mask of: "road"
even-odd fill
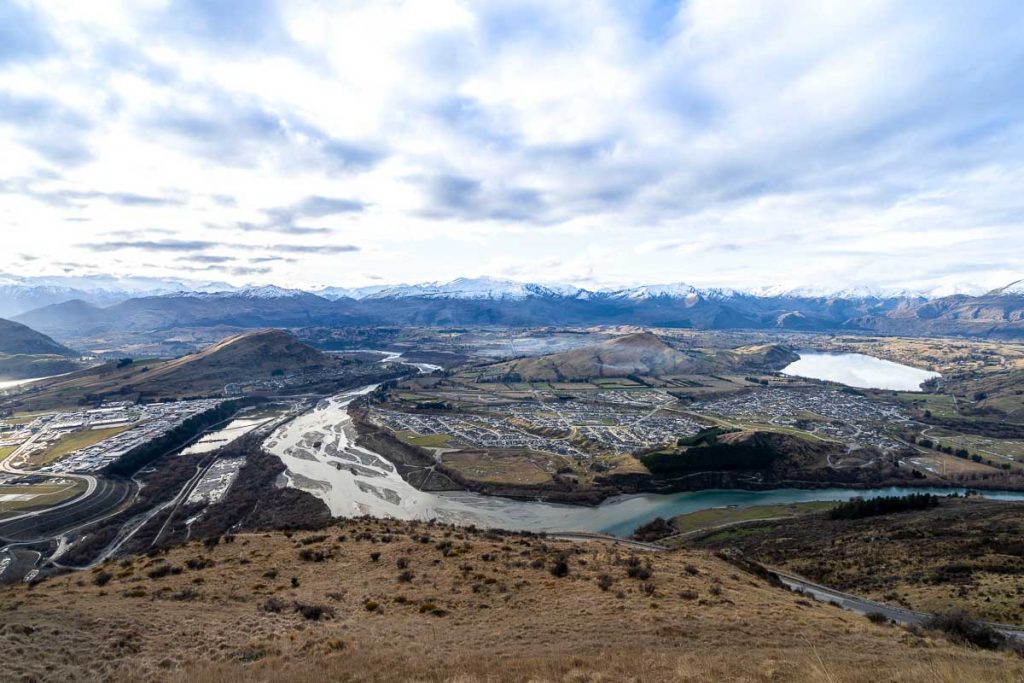
[[[134,486],[128,482],[103,478],[97,479],[92,494],[84,497],[79,497],[69,503],[0,522],[0,540],[11,542],[41,541],[49,539],[95,520],[111,510],[120,506],[134,492]]]
[[[792,590],[797,590],[818,601],[836,604],[844,609],[861,614],[880,613],[893,622],[904,624],[922,624],[930,618],[931,614],[888,605],[823,586],[798,576],[773,567],[764,566],[766,570],[776,575],[782,583]],[[644,551],[665,552],[669,549],[659,545],[595,533],[583,532],[549,533],[551,539],[575,541],[599,541]],[[983,622],[1010,638],[1024,640],[1024,626],[1020,626]]]
[[[880,613],[890,620],[902,624],[922,624],[930,618],[931,614],[888,605],[816,584],[796,575],[771,567],[765,567],[776,575],[786,586],[793,590],[798,590],[818,601],[834,603],[847,610],[862,614]],[[1024,640],[1024,627],[984,622],[1007,636],[1015,639]]]

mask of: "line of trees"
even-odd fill
[[[834,520],[843,519],[858,519],[873,516],[915,510],[922,510],[939,506],[939,496],[931,494],[914,494],[904,496],[889,496],[866,499],[858,498],[842,503],[833,508],[829,512],[829,517]]]
[[[260,397],[247,397],[239,399],[226,401],[215,407],[187,419],[161,436],[144,443],[129,451],[105,468],[104,473],[113,476],[129,477],[159,457],[175,449],[184,446],[187,442],[212,426],[229,418],[245,407],[266,402],[267,399]]]

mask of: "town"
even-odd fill
[[[97,472],[134,448],[157,438],[189,418],[219,405],[223,399],[199,399],[139,405],[125,402],[111,403],[95,409],[71,412],[59,412],[40,415],[27,424],[14,425],[12,431],[4,432],[0,445],[21,448],[16,457],[9,463],[15,467],[53,474]],[[68,449],[68,445],[81,444],[81,447]]]

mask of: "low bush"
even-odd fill
[[[315,604],[305,604],[297,603],[294,609],[305,619],[313,621],[319,621],[333,618],[335,611],[333,607]]]
[[[147,573],[147,576],[151,579],[159,579],[171,575],[179,575],[182,571],[181,567],[175,566],[168,564],[162,564]]]
[[[929,629],[942,632],[954,641],[970,644],[983,649],[1000,649],[1008,645],[1008,640],[1006,636],[994,628],[973,619],[963,611],[935,614],[925,621],[924,626]]]

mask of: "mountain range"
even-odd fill
[[[546,285],[481,278],[461,278],[450,282],[365,288],[357,291],[332,288],[311,292],[268,285],[224,289],[213,283],[183,291],[125,295],[118,301],[47,290],[47,296],[68,297],[12,316],[17,321],[72,345],[103,333],[144,334],[177,328],[224,325],[242,328],[412,324],[438,326],[477,325],[508,326],[630,324],[647,326],[705,329],[767,329],[809,331],[840,331],[897,334],[969,335],[1024,338],[1024,279],[982,294],[956,294],[934,297],[918,293],[860,289],[837,292],[767,288],[757,291],[695,287],[687,284],[653,285],[614,290],[590,290],[568,285]],[[27,294],[35,285],[22,285],[17,298],[0,296],[0,311],[33,299]],[[112,290],[104,290],[103,297],[112,297]]]

